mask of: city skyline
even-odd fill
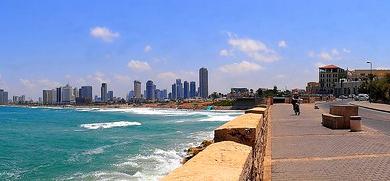
[[[336,1],[308,2],[304,1],[282,2],[248,1],[244,3],[240,1],[186,2],[175,1],[161,2],[138,2],[118,1],[114,3],[97,2],[93,4],[85,2],[69,1],[58,4],[58,2],[29,2],[1,1],[0,7],[7,7],[0,10],[1,27],[4,33],[0,34],[0,88],[10,92],[9,99],[15,95],[25,95],[36,99],[42,96],[42,89],[50,89],[68,84],[78,87],[85,85],[94,86],[93,95],[100,95],[99,86],[104,82],[108,83],[117,96],[125,97],[132,88],[132,80],[144,81],[153,80],[157,86],[170,90],[172,80],[179,79],[191,81],[198,80],[198,67],[207,67],[209,71],[209,92],[229,92],[230,87],[273,87],[304,88],[306,82],[317,81],[317,67],[326,64],[336,64],[342,67],[367,68],[366,59],[372,60],[374,68],[389,68],[389,56],[387,51],[390,47],[388,32],[390,18],[385,14],[390,7],[390,2]],[[104,13],[107,8],[114,10],[109,14]]]

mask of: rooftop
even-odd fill
[[[323,69],[335,69],[340,68],[338,66],[334,65],[326,65],[318,68]]]

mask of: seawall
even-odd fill
[[[245,111],[245,114],[237,117],[214,130],[214,143],[208,146],[202,151],[196,155],[180,167],[176,169],[163,178],[164,181],[183,180],[213,180],[217,181],[224,180],[264,180],[264,161],[267,142],[267,133],[269,122],[269,107],[258,107]]]

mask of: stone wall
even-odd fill
[[[237,117],[214,130],[214,143],[209,146],[188,161],[182,166],[173,171],[167,176],[162,179],[165,180],[246,180],[263,180],[265,151],[267,143],[268,113],[268,108],[262,107],[258,107],[246,111],[246,114]]]

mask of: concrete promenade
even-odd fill
[[[321,116],[322,110],[315,110],[313,104],[301,104],[301,116],[294,116],[290,104],[274,104],[272,110],[272,133],[271,138],[272,146],[271,150],[272,176],[272,180],[390,180],[390,136],[385,135],[375,130],[363,126],[365,131],[361,132],[349,132],[349,130],[333,130],[326,128],[321,125]]]
[[[365,108],[379,111],[386,112],[390,113],[390,105],[386,104],[372,103],[367,102],[369,101],[353,101],[351,102],[350,103],[350,104],[359,106]]]

